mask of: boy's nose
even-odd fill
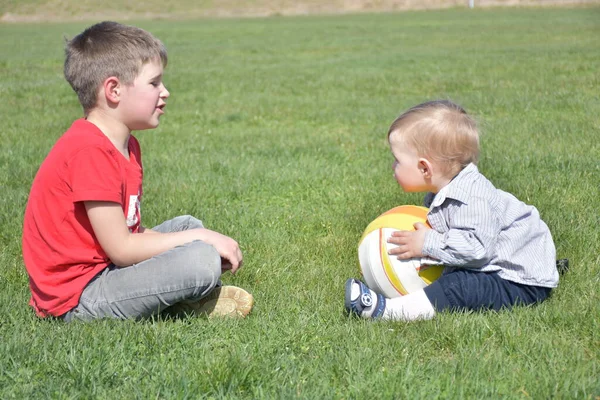
[[[166,98],[168,98],[170,95],[170,93],[164,84],[163,85],[163,90],[161,92],[161,97]]]

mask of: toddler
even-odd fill
[[[433,318],[437,312],[446,311],[499,309],[538,303],[546,299],[558,283],[554,244],[549,230],[535,207],[525,204],[512,195],[497,188],[478,171],[479,135],[476,123],[460,106],[449,101],[431,101],[413,107],[398,117],[388,131],[389,144],[395,160],[393,166],[395,178],[404,192],[427,192],[424,203],[429,209],[427,219],[432,228],[417,222],[414,231],[396,231],[388,241],[398,246],[388,252],[402,260],[417,257],[428,257],[439,261],[445,268],[442,276],[424,289],[401,297],[390,299],[369,289],[363,282],[350,278],[345,285],[345,306],[348,312],[366,318],[378,318],[408,321]]]

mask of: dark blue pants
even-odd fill
[[[503,308],[509,309],[516,305],[528,305],[543,302],[550,294],[551,288],[540,287],[520,284],[500,278],[496,272],[489,273],[465,269],[457,269],[443,275],[424,289],[425,293],[437,312],[444,311],[462,311],[499,310]]]

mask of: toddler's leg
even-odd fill
[[[472,311],[509,309],[516,305],[529,305],[541,302],[549,296],[551,289],[547,288],[520,284],[502,279],[495,272],[491,273],[480,272],[466,269],[456,269],[443,275],[437,280],[423,290],[437,311]]]
[[[404,321],[425,320],[432,319],[435,315],[435,309],[423,290],[418,290],[418,291],[396,298],[388,299],[386,310],[383,317],[384,319],[399,320]]]
[[[346,307],[348,311],[366,318],[377,318],[408,321],[433,318],[436,312],[447,311],[472,311],[509,309],[516,305],[529,305],[541,302],[549,296],[551,289],[542,287],[524,285],[502,279],[495,273],[487,273],[464,269],[457,269],[443,275],[437,280],[422,290],[400,297],[389,299],[377,294],[361,282],[353,279],[349,280],[346,285]]]
[[[354,279],[349,279],[346,284],[345,306],[348,311],[365,318],[376,318],[407,321],[412,321],[422,319],[430,319],[434,317],[435,313],[433,306],[425,294],[422,290],[400,297],[390,299],[378,294],[371,290],[363,283]]]

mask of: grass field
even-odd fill
[[[164,80],[172,94],[158,130],[137,133],[144,151],[145,170],[144,225],[151,226],[180,214],[194,214],[209,227],[238,239],[245,255],[245,267],[237,276],[224,275],[224,282],[248,288],[256,297],[255,311],[246,320],[102,321],[86,324],[37,319],[28,307],[28,282],[21,256],[21,224],[30,184],[41,161],[59,136],[81,114],[76,97],[62,77],[63,36],[71,37],[87,26],[82,23],[0,25],[0,141],[0,355],[0,398],[190,398],[364,399],[449,398],[600,399],[600,218],[600,152],[598,142],[600,123],[600,8],[583,9],[465,10],[329,17],[133,22],[160,37],[168,47],[170,60]],[[391,122],[404,108],[435,97],[458,101],[479,120],[483,133],[480,169],[499,187],[536,206],[554,234],[559,258],[570,258],[571,267],[550,299],[538,307],[498,313],[439,315],[433,321],[372,323],[348,318],[343,314],[343,282],[358,274],[356,244],[365,226],[380,213],[399,204],[420,204],[423,196],[402,194],[392,176],[385,132]]]
[[[465,8],[469,6],[469,0],[326,0],[150,0],[141,1],[103,0],[101,4],[95,0],[0,0],[0,22],[47,22],[86,21],[100,19],[111,19],[127,20],[139,18],[148,19],[191,19],[211,17],[261,17],[303,15],[332,15],[365,12],[392,12],[404,10],[427,10],[451,8]],[[476,8],[497,7],[600,7],[600,0],[476,0],[472,2]]]

